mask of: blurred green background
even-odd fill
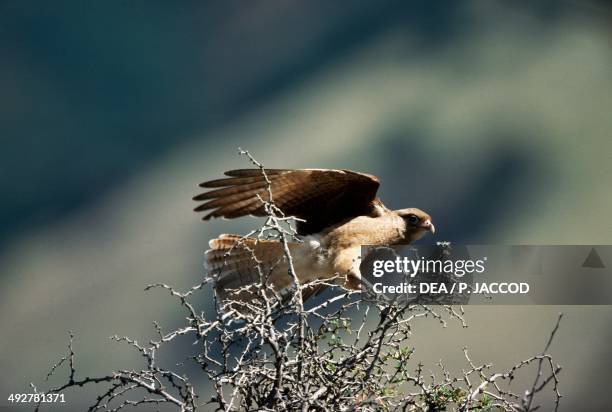
[[[379,2],[273,1],[249,2],[0,2],[0,119],[2,140],[0,186],[0,406],[12,392],[29,392],[29,381],[41,385],[50,365],[64,353],[68,330],[74,330],[81,376],[105,373],[116,367],[139,367],[138,358],[129,348],[107,341],[113,333],[145,339],[153,336],[153,319],[170,328],[183,322],[175,301],[160,292],[142,292],[145,285],[161,281],[185,288],[201,280],[203,255],[208,239],[224,232],[242,233],[257,224],[252,220],[201,222],[192,211],[197,182],[218,177],[224,170],[248,166],[236,148],[247,148],[268,167],[319,167],[350,168],[379,175],[383,183],[380,194],[389,208],[416,206],[430,212],[437,226],[436,240],[479,243],[530,244],[612,244],[612,52],[611,7],[604,1],[472,1],[408,2],[388,0]],[[442,358],[455,372],[464,367],[461,347],[469,345],[475,362],[496,362],[501,369],[541,349],[559,311],[567,313],[552,351],[562,366],[562,410],[608,410],[612,310],[608,307],[468,307],[468,329],[453,325],[443,330],[434,322],[421,322],[415,330],[416,356],[433,367]],[[90,393],[86,391],[67,394],[73,409],[79,411]],[[201,298],[202,308],[210,303],[210,294]]]

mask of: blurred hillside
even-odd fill
[[[612,57],[611,8],[603,2],[435,2],[355,2],[350,5],[320,1],[239,3],[225,2],[132,2],[82,3],[0,2],[0,120],[3,124],[0,185],[0,326],[5,332],[0,340],[0,370],[17,372],[18,378],[0,378],[0,393],[25,392],[30,381],[39,381],[64,348],[67,330],[74,330],[81,364],[93,375],[136,360],[129,350],[106,340],[112,334],[150,337],[153,319],[172,327],[182,319],[173,300],[157,292],[143,293],[144,285],[161,281],[187,288],[203,275],[202,256],[209,238],[223,232],[243,232],[257,223],[248,219],[201,223],[191,209],[197,183],[246,164],[237,154],[237,147],[247,148],[268,167],[341,167],[376,173],[383,182],[380,195],[390,207],[416,206],[431,212],[438,230],[436,240],[537,244],[611,244],[612,180]],[[540,349],[560,307],[469,307],[467,330],[426,324],[414,334],[418,357],[431,364],[442,358],[453,367],[461,368],[461,346],[468,344],[476,358],[508,365]],[[605,408],[606,375],[612,367],[608,349],[612,311],[606,307],[565,307],[567,314],[553,352],[563,367],[564,410]]]

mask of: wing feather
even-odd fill
[[[348,218],[371,213],[379,183],[375,176],[347,170],[327,169],[266,169],[265,173],[269,181],[274,203],[283,213],[306,220],[298,225],[298,231],[302,234],[314,233]],[[225,172],[226,178],[203,182],[200,187],[214,189],[193,197],[197,201],[206,201],[195,208],[197,212],[208,211],[203,220],[220,217],[233,218],[248,215],[265,216],[266,212],[262,200],[268,201],[268,182],[260,169],[237,169]]]
[[[260,177],[263,175],[261,169],[236,169],[228,171],[224,173],[226,176],[239,177]],[[289,171],[289,169],[265,169],[265,173],[269,176],[281,174],[285,172]]]
[[[236,185],[252,183],[261,181],[261,179],[257,177],[250,177],[236,178],[230,177],[228,178],[223,178],[205,182],[201,183],[199,186],[204,188],[225,187],[229,185]]]
[[[248,194],[252,195],[252,193],[258,190],[266,187],[266,182],[256,182],[254,183],[245,184],[234,186],[228,187],[224,187],[219,189],[213,190],[206,192],[194,197],[193,200],[200,201],[211,199],[229,198],[238,194]]]

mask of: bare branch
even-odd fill
[[[252,284],[230,291],[226,300],[214,300],[213,313],[208,315],[197,305],[195,297],[216,281],[211,273],[184,293],[165,283],[146,286],[147,291],[162,290],[177,300],[186,322],[178,328],[165,332],[158,323],[154,323],[155,338],[143,343],[127,336],[112,336],[112,340],[126,344],[140,354],[143,361],[141,369],[127,368],[99,377],[77,378],[72,332],[68,346],[68,353],[51,367],[47,380],[65,364],[69,369],[65,384],[47,389],[45,393],[57,393],[91,384],[105,386],[90,406],[89,411],[115,411],[138,408],[145,410],[169,404],[180,411],[215,410],[225,411],[246,410],[270,411],[279,410],[313,410],[354,411],[394,410],[411,411],[476,410],[533,411],[537,409],[536,397],[551,385],[557,409],[560,399],[558,374],[561,369],[548,353],[560,325],[560,316],[542,352],[519,362],[508,371],[495,371],[492,364],[475,364],[464,347],[467,368],[455,376],[439,361],[439,372],[426,374],[424,365],[415,363],[412,358],[414,349],[409,346],[412,326],[416,321],[432,319],[445,328],[450,320],[467,327],[462,306],[434,306],[392,301],[372,293],[348,291],[339,286],[341,275],[311,282],[300,282],[295,269],[289,244],[300,241],[294,226],[297,219],[283,214],[275,204],[270,182],[265,169],[248,151],[240,150],[261,172],[267,184],[267,199],[260,198],[266,212],[265,223],[241,239],[233,246],[248,252],[258,277]],[[181,371],[182,362],[166,367],[160,364],[159,351],[172,348],[182,336],[192,336],[194,352],[189,358],[207,378],[215,395],[206,401],[199,398],[191,378]],[[283,261],[293,282],[287,290],[278,290],[269,283],[270,270],[259,261],[246,239],[259,241],[276,239],[283,247]],[[521,395],[509,390],[508,385],[518,373],[526,373],[531,365],[537,365],[536,377],[530,388]],[[324,286],[329,290],[306,308],[303,301],[304,291]],[[251,299],[237,299],[246,295]]]

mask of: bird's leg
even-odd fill
[[[361,290],[362,286],[362,279],[361,274],[358,268],[356,269],[358,270],[351,271],[346,275],[344,285],[343,285],[346,289],[353,290]]]
[[[351,247],[349,248],[340,249],[333,258],[333,271],[340,275],[339,282],[340,285],[348,289],[355,290],[359,290],[361,287],[361,275],[359,267],[360,265],[360,247]]]

